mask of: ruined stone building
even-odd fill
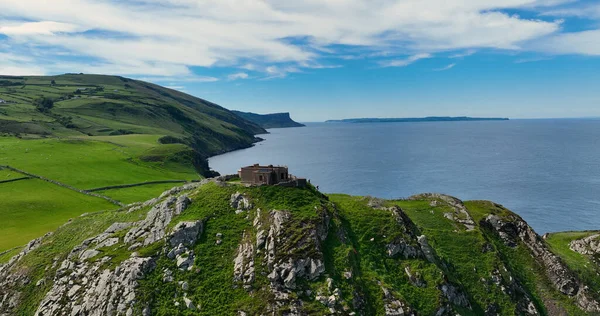
[[[265,166],[261,166],[258,164],[254,164],[254,165],[241,168],[238,172],[240,178],[242,183],[246,184],[259,185],[274,185],[283,182],[287,182],[292,180],[292,178],[288,172],[288,168],[284,166],[275,166],[271,165]]]

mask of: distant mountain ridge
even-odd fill
[[[328,120],[325,122],[342,123],[380,123],[403,122],[434,122],[457,121],[503,121],[510,120],[507,118],[493,118],[471,117],[464,116],[456,117],[449,117],[445,116],[441,117],[435,116],[430,117],[416,118],[358,118],[348,119],[332,120]]]
[[[273,128],[301,127],[306,125],[299,123],[292,120],[289,112],[268,114],[259,114],[248,112],[243,112],[234,110],[233,113],[248,121],[252,122],[266,129]]]

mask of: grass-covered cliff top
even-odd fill
[[[131,307],[136,315],[144,310],[154,315],[234,315],[239,314],[256,315],[261,313],[326,315],[330,314],[385,315],[401,309],[406,313],[416,312],[420,315],[478,315],[489,314],[586,315],[581,299],[598,300],[598,264],[594,262],[594,255],[582,255],[568,248],[571,241],[591,236],[594,232],[552,234],[545,240],[534,234],[518,216],[499,205],[488,201],[462,201],[442,195],[421,195],[405,200],[394,201],[344,195],[323,195],[312,188],[288,188],[272,186],[246,187],[234,183],[211,182],[174,195],[184,194],[192,201],[181,213],[174,216],[166,225],[166,238],[143,247],[133,249],[124,240],[129,228],[111,235],[120,241],[113,246],[97,248],[96,256],[74,263],[92,265],[103,260],[98,271],[114,269],[131,257],[149,258],[154,265],[139,278]],[[10,266],[11,271],[21,271],[25,278],[3,286],[0,294],[20,292],[19,302],[13,310],[0,303],[0,313],[7,311],[26,315],[34,313],[50,289],[56,291],[56,272],[72,249],[87,239],[98,235],[115,222],[142,222],[150,208],[162,200],[156,200],[142,207],[99,212],[76,218],[41,240],[41,245]],[[202,221],[201,233],[186,248],[193,263],[188,270],[179,268],[180,261],[166,256],[172,249],[168,236],[178,223]],[[310,258],[312,264],[295,272],[293,280],[288,273]],[[575,280],[579,286],[576,293],[569,292],[566,279]],[[6,262],[17,250],[0,256],[0,262]],[[72,293],[75,298],[87,287],[81,283],[82,288]],[[239,273],[246,273],[248,278],[238,279]],[[556,266],[562,267],[566,274],[557,271]],[[95,279],[91,269],[87,278]],[[72,307],[59,306],[66,312]],[[157,226],[147,226],[154,231]]]

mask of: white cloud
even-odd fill
[[[332,68],[319,62],[326,55],[348,59],[355,57],[380,60],[383,55],[397,56],[401,55],[424,56],[442,51],[474,51],[481,48],[518,50],[528,47],[527,43],[560,32],[560,21],[545,21],[528,19],[498,11],[504,9],[533,8],[550,4],[549,0],[464,0],[458,1],[436,0],[309,0],[302,1],[248,0],[148,0],[126,1],[86,0],[54,0],[50,2],[35,0],[0,0],[0,33],[9,37],[5,42],[23,51],[34,47],[47,47],[94,59],[96,66],[88,66],[91,70],[106,73],[113,71],[150,75],[172,76],[189,74],[189,67],[198,66],[204,67],[229,66],[265,72],[269,77],[282,77],[301,68]],[[390,66],[399,66],[416,61],[410,59],[390,61]],[[338,54],[339,47],[356,47],[354,52]],[[36,64],[50,70],[58,68],[36,59]],[[565,1],[555,0],[552,5]]]
[[[388,60],[380,62],[381,67],[404,67],[409,65],[419,60],[424,59],[431,58],[432,56],[431,54],[427,53],[419,53],[421,54],[416,54],[408,57],[404,59]]]
[[[541,51],[553,54],[579,54],[595,56],[600,56],[600,29],[594,30],[558,34],[538,41],[532,45],[532,48]]]
[[[434,69],[434,71],[443,71],[451,69],[456,66],[456,63],[452,63],[448,65],[440,68]]]
[[[241,72],[237,73],[231,74],[227,76],[228,80],[235,80],[242,79],[246,79],[250,76],[248,74],[243,72]]]
[[[1,23],[6,25],[0,27],[0,34],[4,34],[9,36],[30,35],[52,35],[56,33],[65,32],[72,32],[81,31],[85,30],[76,25],[68,23],[63,23],[51,21],[31,22],[23,22],[25,23],[5,22]]]
[[[572,17],[587,18],[595,19],[600,18],[600,4],[589,4],[581,5],[573,7],[564,7],[546,10],[541,14],[545,16],[568,17]]]

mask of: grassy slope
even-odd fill
[[[254,134],[264,132],[262,128],[238,117],[222,107],[192,96],[145,82],[112,76],[90,75],[63,75],[51,77],[12,77],[0,76],[0,98],[9,102],[0,105],[0,166],[7,165],[82,189],[165,180],[191,180],[199,178],[198,172],[208,171],[205,158],[216,153],[248,146],[255,141]],[[21,221],[16,222],[10,229],[21,229],[25,237],[11,240],[0,246],[0,252],[9,245],[16,245],[55,228],[66,219],[63,213],[72,216],[88,211],[88,205],[82,201],[81,205],[60,203],[72,200],[72,192],[57,189],[54,195],[46,195],[48,206],[38,202],[31,212],[25,212]],[[172,184],[111,190],[105,194],[127,203],[149,199]],[[12,208],[25,201],[24,196],[34,192],[22,186],[20,194],[3,196],[0,202],[0,224],[9,221],[20,210]],[[38,112],[33,104],[35,100],[42,97],[54,99],[54,108],[49,112]],[[15,173],[0,169],[0,181],[15,177]],[[35,213],[57,214],[55,219],[39,218]],[[0,191],[8,192],[9,183],[0,183]],[[0,234],[9,234],[7,225],[0,225]],[[168,143],[158,141],[166,136],[170,137]],[[96,211],[103,208],[90,207]]]
[[[0,107],[0,131],[34,134],[47,134],[63,136],[82,135],[109,135],[122,130],[136,133],[169,135],[193,139],[194,144],[208,155],[250,144],[254,139],[253,134],[265,131],[256,125],[240,118],[222,107],[177,91],[140,81],[112,76],[88,75],[63,75],[52,77],[28,77],[0,78],[0,80],[13,82],[14,86],[0,86],[0,98],[12,102]],[[32,105],[33,101],[42,96],[55,99],[55,108],[49,113],[39,113]],[[71,117],[72,126],[68,128],[58,120],[56,116]],[[74,94],[77,89],[84,89],[78,94]],[[51,80],[55,80],[55,85],[50,84]]]
[[[36,179],[30,179],[0,184],[0,221],[1,225],[0,234],[0,252],[10,248],[25,244],[29,241],[57,228],[71,218],[79,216],[83,213],[116,208],[113,204],[99,198],[91,197]]]
[[[590,284],[590,290],[594,293],[600,293],[600,266],[596,263],[600,262],[600,255],[595,258],[572,251],[569,247],[571,241],[584,238],[594,234],[600,233],[598,232],[585,231],[587,232],[562,232],[549,234],[546,240],[553,252],[560,256],[569,267],[573,271],[577,274],[579,278],[588,284]]]
[[[240,309],[253,314],[264,313],[268,301],[272,299],[264,287],[268,284],[259,254],[255,263],[257,277],[251,295],[241,288],[232,286],[233,262],[238,244],[253,234],[252,222],[253,212],[236,214],[229,204],[229,196],[235,192],[245,192],[257,208],[264,210],[291,210],[293,221],[287,239],[300,238],[311,221],[319,220],[319,209],[326,209],[332,217],[329,235],[323,246],[327,275],[341,288],[345,302],[351,302],[357,292],[365,298],[365,310],[370,315],[383,315],[381,284],[419,311],[419,315],[434,315],[444,298],[437,286],[447,281],[442,276],[442,268],[421,259],[389,258],[385,253],[385,245],[398,237],[406,237],[406,232],[397,224],[389,211],[373,209],[367,206],[368,199],[343,195],[323,196],[311,188],[303,189],[272,187],[245,188],[240,186],[223,187],[209,183],[191,195],[193,203],[187,210],[172,221],[171,225],[186,220],[206,220],[205,230],[194,248],[197,257],[195,265],[199,270],[184,272],[177,270],[173,261],[161,256],[154,271],[143,279],[138,290],[140,302],[152,301],[153,315],[193,315],[188,311],[173,304],[174,295],[182,296],[183,292],[177,281],[187,281],[191,285],[186,295],[200,306],[199,315],[233,315]],[[499,305],[501,315],[514,315],[514,301],[497,286],[487,281],[493,269],[505,267],[533,298],[539,308],[542,300],[552,300],[567,310],[570,316],[581,314],[569,300],[554,291],[548,286],[546,277],[523,246],[509,249],[480,227],[468,232],[442,216],[449,209],[445,205],[431,206],[429,200],[387,202],[400,205],[414,222],[419,233],[427,235],[439,258],[443,261],[449,281],[464,289],[473,305],[473,310],[459,309],[460,315],[481,315],[483,307],[492,302]],[[21,267],[33,274],[32,281],[23,287],[28,304],[21,306],[22,314],[31,315],[49,285],[37,289],[34,285],[39,278],[53,276],[54,268],[45,271],[55,257],[63,258],[73,246],[101,231],[114,221],[131,221],[141,219],[147,210],[142,210],[129,214],[122,211],[107,211],[76,218],[69,224],[61,227],[43,246],[25,257]],[[478,220],[491,213],[506,216],[512,213],[489,202],[475,201],[465,203],[473,217]],[[315,315],[325,315],[329,312],[311,296],[301,296],[308,311]],[[128,257],[132,251],[120,249],[107,249],[104,254],[113,257],[111,267]],[[411,285],[404,271],[405,266],[425,280],[427,285],[421,288]],[[549,241],[552,248],[580,235],[555,235]],[[315,293],[325,287],[325,276],[306,285]],[[175,282],[162,283],[164,267],[174,271]],[[156,254],[160,247],[137,250],[143,256]],[[482,253],[483,243],[490,243],[493,251]],[[223,234],[223,244],[216,245],[216,233]],[[342,273],[349,270],[355,272],[351,279],[344,278]]]
[[[166,180],[192,180],[200,178],[190,161],[179,161],[181,154],[190,150],[181,144],[160,145],[157,141],[158,135],[124,135],[120,136],[92,137],[88,136],[68,139],[53,138],[26,140],[10,137],[0,137],[0,165],[7,165],[82,189],[90,189],[107,186]],[[5,236],[0,241],[0,251],[19,245],[53,230],[69,218],[88,212],[116,208],[116,206],[98,198],[93,198],[43,181],[30,179],[0,184],[0,236]],[[151,198],[177,184],[159,184],[97,192],[113,198],[126,204]],[[4,169],[0,171],[0,177],[19,177],[23,175]]]
[[[54,138],[31,140],[26,140],[10,137],[0,137],[0,165],[7,165],[83,189],[89,189],[112,185],[128,184],[158,180],[191,180],[199,177],[191,164],[176,164],[178,168],[170,168],[168,156],[173,155],[185,150],[182,144],[162,145],[157,143],[158,136],[146,135],[127,135],[123,136],[111,136],[112,139],[91,137],[75,139],[58,139]],[[157,156],[162,156],[163,160],[149,161],[143,160],[150,155]]]
[[[104,190],[95,192],[109,197],[110,197],[126,204],[132,203],[140,201],[144,201],[150,197],[158,196],[163,192],[177,185],[176,183],[163,183],[161,184],[152,184],[127,188],[113,189]]]

